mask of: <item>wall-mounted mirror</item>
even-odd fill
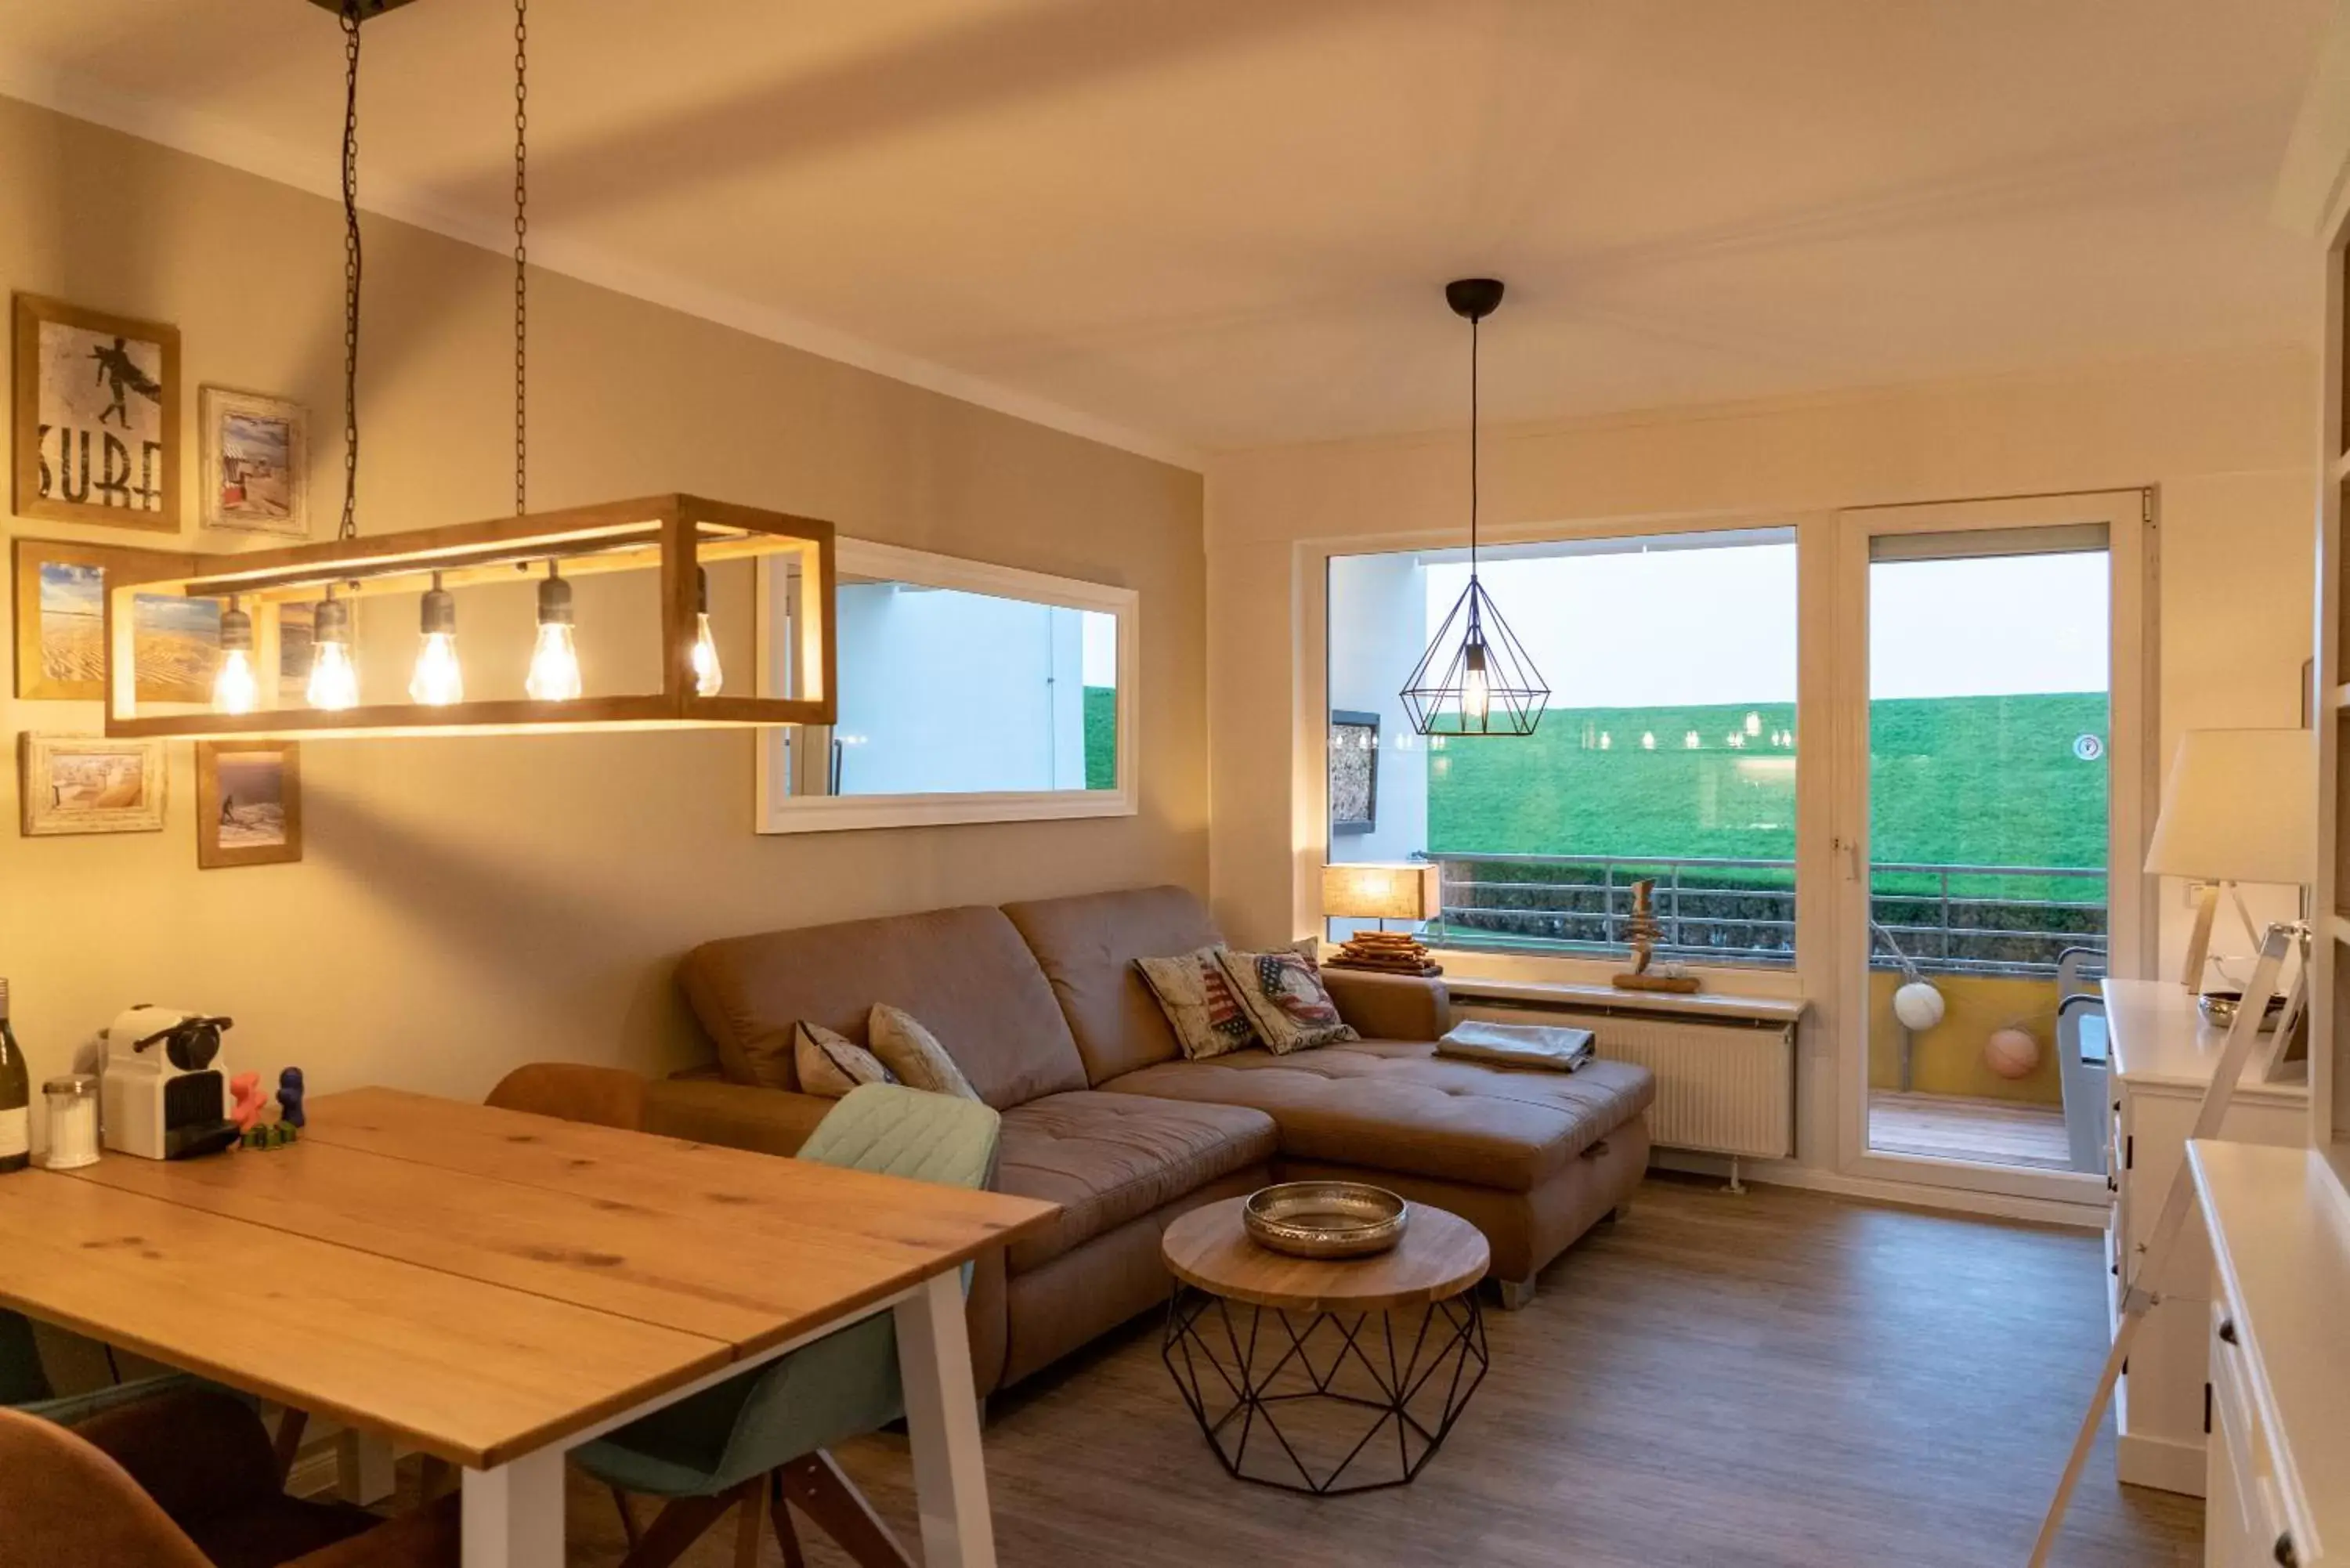
[[[1137,596],[1134,591],[844,537],[837,546],[837,723],[764,732],[759,754],[759,831],[775,833],[1133,814],[1135,810]],[[781,562],[761,567],[758,659],[763,690],[795,690],[796,568]]]

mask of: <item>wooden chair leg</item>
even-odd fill
[[[457,1468],[448,1461],[427,1455],[421,1457],[419,1469],[421,1503],[430,1503],[458,1486]]]
[[[633,1552],[640,1543],[640,1533],[628,1495],[615,1485],[608,1489],[618,1512],[628,1548]]]
[[[820,1450],[782,1467],[784,1494],[863,1568],[917,1568],[913,1559],[827,1452]]]
[[[768,1501],[771,1522],[782,1553],[785,1568],[806,1568],[805,1554],[791,1521],[781,1471],[771,1472],[767,1479],[769,1496]]]
[[[740,1500],[739,1489],[711,1496],[675,1499],[667,1503],[624,1559],[621,1568],[669,1568]]]
[[[735,1568],[758,1568],[759,1549],[764,1523],[767,1480],[762,1476],[735,1489],[733,1494],[739,1501],[735,1557]]]
[[[279,1485],[282,1490],[289,1479],[291,1470],[297,1458],[307,1420],[307,1412],[287,1408],[282,1411],[274,1438],[274,1455]]]

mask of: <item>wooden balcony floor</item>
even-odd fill
[[[1872,1151],[2057,1169],[2071,1169],[2068,1137],[2060,1106],[1889,1090],[1870,1091],[1869,1146]]]

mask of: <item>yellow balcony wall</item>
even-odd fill
[[[2054,1042],[2057,989],[2053,979],[2043,977],[1934,973],[1927,977],[1945,999],[1945,1015],[1940,1024],[1914,1035],[1911,1088],[1915,1092],[2050,1105],[2061,1105],[2061,1085]],[[1870,1087],[1898,1089],[1902,1031],[1892,1011],[1892,997],[1903,981],[1897,971],[1870,971],[1868,1032]],[[2011,1025],[2031,1034],[2041,1047],[2034,1070],[2019,1079],[2002,1077],[1984,1064],[1983,1044],[1992,1032]]]

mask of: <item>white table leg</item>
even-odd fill
[[[995,1554],[959,1270],[935,1276],[893,1311],[914,1470],[925,1568],[995,1568]]]
[[[343,1501],[360,1505],[372,1505],[389,1499],[396,1490],[395,1454],[391,1440],[376,1433],[347,1428],[337,1436],[338,1494]]]
[[[564,1461],[560,1449],[544,1449],[488,1470],[465,1469],[463,1481],[462,1568],[565,1568]]]

